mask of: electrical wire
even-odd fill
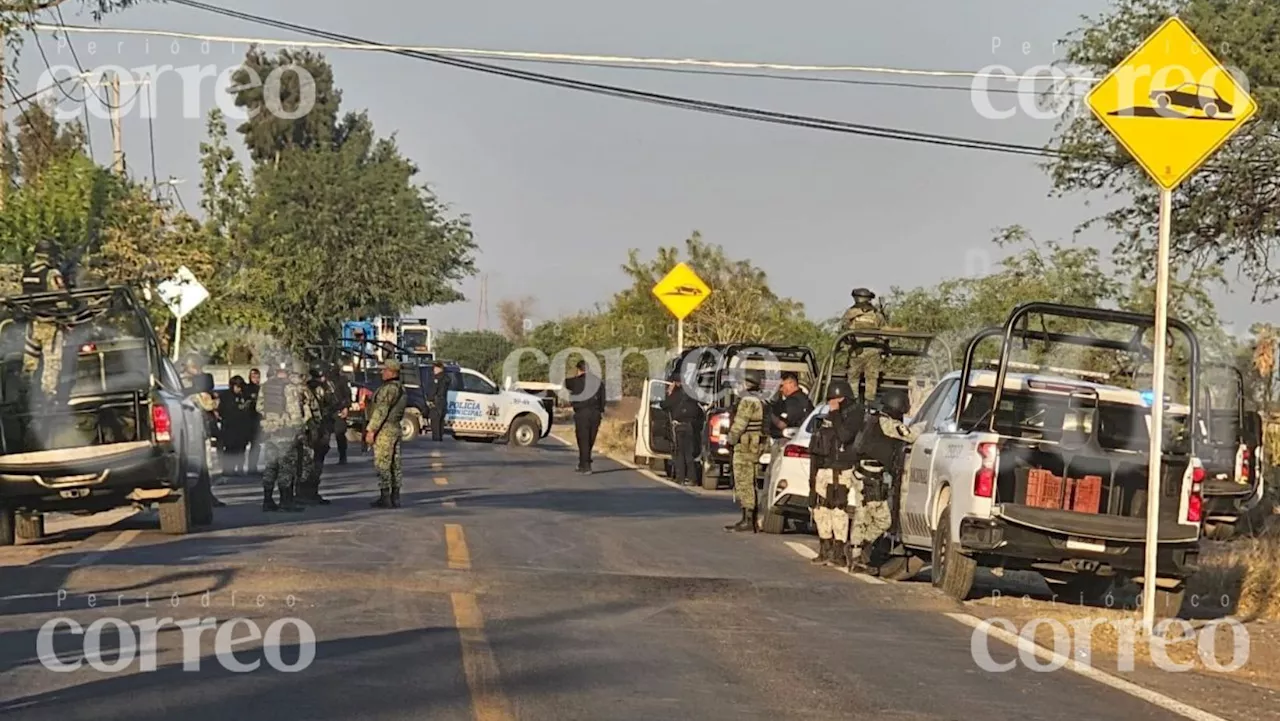
[[[6,74],[4,78],[5,84],[14,95],[14,102],[19,105],[24,114],[28,112],[32,109],[31,97],[19,97],[13,80]],[[40,133],[33,133],[32,136],[35,137],[51,157],[56,156],[57,152],[53,146]],[[45,88],[47,92],[51,88]]]
[[[794,72],[848,72],[933,77],[978,78],[1005,80],[1065,81],[1095,83],[1102,79],[1090,76],[1051,76],[955,70],[894,68],[879,66],[803,64],[683,58],[674,58],[541,52],[413,45],[399,45],[357,40],[320,42],[196,33],[169,30],[104,28],[88,26],[52,26],[36,23],[32,27],[39,30],[61,30],[90,34],[119,34],[289,47],[378,51],[407,51],[452,56],[470,56],[498,60],[594,65],[609,67],[642,66],[679,66],[712,68],[728,70],[760,70]],[[240,12],[212,5],[176,2],[199,10]]]
[[[158,176],[156,164],[155,139],[154,132],[154,111],[152,98],[154,94],[149,82],[148,85],[149,92],[145,95],[147,106],[148,138],[149,143],[150,163],[153,185],[156,189],[155,197],[158,202],[159,199],[158,184]],[[138,92],[141,92],[140,85]]]
[[[60,6],[55,6],[53,9],[57,17],[57,25],[63,34],[67,36],[67,41],[74,63],[83,76],[88,74],[80,60],[74,44],[71,40]],[[112,104],[108,94],[100,95],[95,90],[94,95],[97,100],[103,104],[107,109],[114,110],[126,104],[122,102],[117,106]],[[132,97],[129,102],[134,102]],[[88,87],[93,87],[90,83]]]
[[[1062,152],[1041,147],[876,126],[707,101],[515,69],[414,50],[401,50],[354,37],[212,5],[194,0],[168,0],[175,4],[231,18],[316,37],[371,46],[384,52],[464,69],[552,86],[718,115],[861,136],[1040,157],[1061,157]]]

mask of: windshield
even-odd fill
[[[401,345],[409,349],[426,348],[428,345],[429,332],[424,329],[416,329],[414,330],[403,330],[401,334]]]
[[[1071,444],[1083,444],[1093,437],[1102,449],[1145,453],[1149,448],[1150,410],[1144,406],[1110,402],[1097,402],[1090,398],[1044,393],[1009,393],[1002,396],[1000,406],[995,415],[995,431],[1007,437]],[[961,415],[961,427],[972,428],[991,413],[992,392],[988,389],[972,393]],[[1186,452],[1187,430],[1186,415],[1165,414],[1166,451]]]

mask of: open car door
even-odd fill
[[[668,456],[674,452],[674,443],[673,432],[670,415],[662,406],[672,384],[666,381],[656,380],[649,380],[647,391],[647,402],[648,420],[647,435],[649,450],[657,456]]]

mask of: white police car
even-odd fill
[[[475,370],[448,365],[445,374],[451,379],[444,427],[460,440],[488,441],[503,437],[514,446],[532,446],[550,433],[551,417],[538,397],[525,392],[502,389],[487,377]]]

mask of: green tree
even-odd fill
[[[503,383],[502,373],[503,363],[515,348],[514,344],[500,333],[489,331],[455,331],[440,334],[436,342],[436,353],[438,357],[456,362],[465,367],[474,369],[487,375],[497,383]]]
[[[252,159],[257,163],[274,162],[285,150],[325,148],[333,146],[338,129],[338,116],[342,92],[334,86],[332,68],[322,54],[306,49],[298,50],[284,49],[273,57],[253,46],[247,53],[243,66],[234,74],[236,106],[246,109],[250,117],[237,128],[244,138]]]
[[[31,184],[38,181],[40,177],[51,165],[83,152],[87,136],[82,126],[77,121],[62,126],[44,105],[30,103],[14,122],[17,131],[15,148],[18,167],[18,175],[23,183]]]
[[[1259,102],[1259,113],[1207,165],[1174,191],[1171,244],[1174,259],[1183,267],[1214,267],[1237,261],[1244,276],[1254,284],[1255,298],[1272,299],[1280,289],[1280,276],[1271,264],[1271,251],[1280,230],[1280,218],[1272,211],[1280,197],[1280,178],[1274,171],[1280,156],[1280,4],[1266,0],[1117,0],[1106,13],[1085,19],[1085,25],[1066,38],[1064,62],[1101,75],[1118,64],[1163,21],[1177,13],[1226,66],[1242,70],[1252,96]],[[1158,189],[1089,112],[1083,111],[1065,114],[1055,144],[1065,155],[1047,164],[1057,195],[1100,192],[1124,201],[1094,220],[1120,236],[1116,259],[1122,265],[1140,264],[1150,267],[1157,238]]]

